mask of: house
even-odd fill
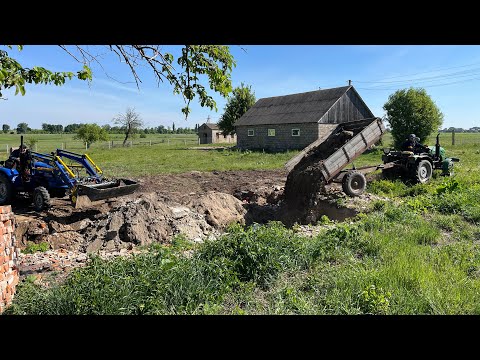
[[[259,99],[247,112],[234,123],[237,136],[237,147],[241,149],[262,149],[272,151],[282,151],[290,149],[302,149],[319,138],[328,136],[335,127],[340,123],[374,117],[372,112],[361,98],[352,85],[347,86]]]
[[[235,134],[233,135],[223,135],[217,124],[207,122],[198,127],[199,144],[220,143],[235,143],[237,138]]]

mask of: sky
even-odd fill
[[[251,86],[257,99],[344,86],[350,81],[375,116],[382,117],[385,113],[382,106],[396,90],[423,86],[444,115],[443,127],[456,127],[469,128],[480,125],[480,45],[260,45],[231,45],[230,50],[236,62],[232,72],[232,83],[235,88],[242,83]],[[3,91],[4,100],[0,100],[0,124],[7,124],[14,128],[21,122],[27,122],[31,128],[40,129],[42,123],[66,125],[76,123],[114,124],[112,119],[130,107],[138,111],[147,128],[161,125],[168,127],[193,127],[206,121],[217,122],[223,112],[227,99],[211,91],[217,104],[217,112],[201,107],[195,98],[190,106],[192,110],[186,120],[180,109],[184,106],[182,96],[174,94],[171,86],[166,83],[157,84],[152,74],[140,68],[141,83],[138,89],[127,65],[119,62],[118,58],[103,47],[92,47],[90,49],[102,53],[101,66],[92,63],[93,79],[91,83],[74,79],[66,82],[63,86],[26,84],[26,96],[15,95],[12,89]],[[27,45],[21,51],[0,46],[25,67],[41,66],[53,71],[79,71],[82,65],[56,45]],[[180,46],[167,45],[164,50],[178,53]]]

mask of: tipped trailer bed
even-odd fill
[[[358,196],[365,190],[366,184],[365,174],[380,169],[390,167],[392,164],[384,164],[354,168],[345,170],[346,167],[373,145],[381,139],[386,130],[380,118],[368,118],[339,124],[328,136],[317,140],[304,149],[300,153],[285,164],[286,169],[290,172],[294,169],[307,166],[313,164],[319,165],[322,176],[325,184],[332,182],[341,182],[344,192],[351,196]]]

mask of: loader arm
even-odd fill
[[[55,175],[61,179],[65,185],[66,185],[70,188],[74,187],[76,183],[75,175],[69,168],[62,160],[62,159],[55,155],[45,154],[34,152],[30,152],[33,159],[41,163],[44,163],[52,167],[50,169],[43,167],[37,163],[32,166],[32,171],[53,171]]]
[[[90,176],[96,177],[98,180],[102,180],[102,176],[103,172],[93,161],[87,154],[80,154],[72,152],[66,150],[56,149],[56,155],[60,158],[66,158],[70,160],[74,161],[82,165]]]

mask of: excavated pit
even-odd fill
[[[17,222],[16,233],[19,243],[24,247],[30,242],[38,243],[47,242],[53,251],[66,250],[81,253],[114,252],[156,242],[169,243],[177,234],[195,242],[201,242],[210,237],[214,238],[223,232],[230,223],[250,224],[281,220],[287,227],[296,224],[314,224],[324,215],[333,220],[342,221],[357,214],[361,210],[354,206],[345,206],[345,201],[351,201],[336,184],[325,185],[307,180],[312,176],[318,176],[318,161],[311,165],[294,169],[299,176],[293,178],[286,171],[190,173],[158,177],[144,181],[143,191],[132,195],[99,203],[85,209],[75,209],[67,201],[57,200],[53,207],[47,211],[39,213],[33,211],[31,205],[14,206]],[[189,192],[181,191],[185,186],[194,191]],[[288,186],[293,186],[296,191],[288,192]]]

